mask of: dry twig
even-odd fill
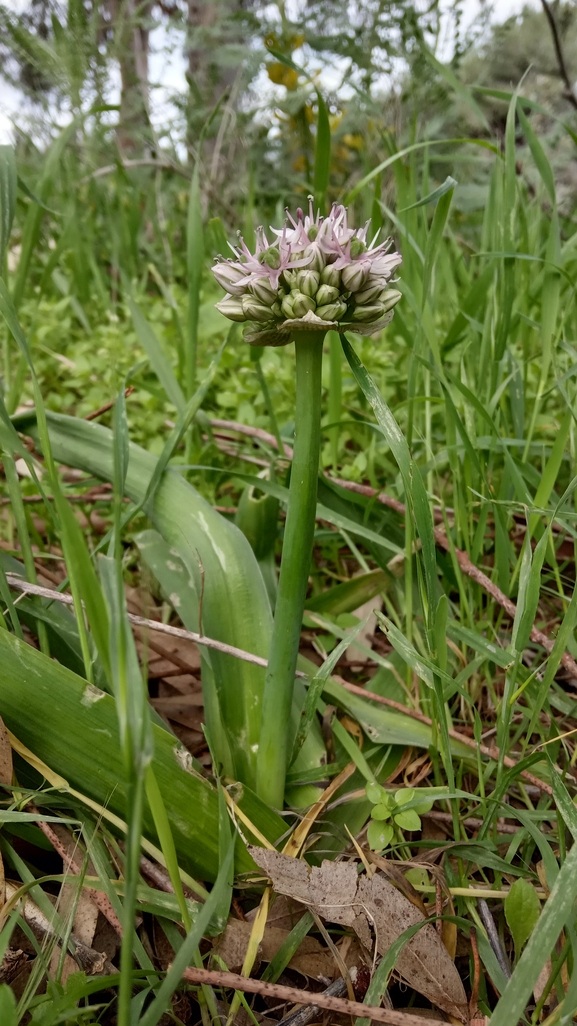
[[[422,1026],[423,1018],[409,1013],[371,1006],[321,993],[315,994],[295,988],[270,983],[219,970],[209,970],[190,967],[184,971],[183,978],[193,984],[204,984],[258,994],[297,1004],[307,1005],[314,1001],[318,1008],[346,1015],[361,1016],[389,1026]],[[438,1019],[426,1019],[433,1026],[442,1026],[442,1021]]]

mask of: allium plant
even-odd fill
[[[391,239],[376,245],[376,238],[367,245],[370,222],[356,230],[348,227],[346,207],[334,205],[328,218],[313,217],[312,205],[306,217],[299,207],[296,221],[288,214],[289,223],[281,229],[272,229],[275,239],[270,243],[263,228],[257,230],[256,253],[252,255],[241,238],[239,248],[232,247],[237,259],[219,260],[212,269],[216,279],[229,294],[216,307],[230,320],[247,323],[244,334],[246,341],[255,346],[283,346],[294,340],[296,332],[325,332],[330,329],[351,330],[367,335],[373,334],[388,324],[401,294],[388,286],[392,276],[402,260],[398,252],[389,252]]]
[[[253,346],[281,346],[295,341],[296,379],[295,438],[283,550],[270,654],[263,698],[262,727],[257,758],[257,791],[271,806],[282,807],[287,766],[290,716],[302,621],[314,535],[320,443],[322,351],[327,330],[350,331],[373,336],[389,323],[402,293],[390,287],[392,276],[402,260],[398,252],[390,252],[391,240],[367,242],[370,222],[360,229],[350,228],[345,207],[334,204],[329,217],[313,216],[312,202],[307,216],[299,207],[296,220],[290,216],[282,229],[272,229],[274,241],[268,239],[263,228],[257,230],[256,254],[251,254],[241,237],[234,259],[220,259],[211,270],[228,294],[216,307],[232,321],[245,322],[244,337]]]

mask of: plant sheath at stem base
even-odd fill
[[[321,396],[321,375],[324,332],[299,332],[295,341],[296,375],[295,441],[291,472],[287,516],[270,654],[263,699],[262,726],[257,763],[257,792],[264,801],[276,808],[282,808],[283,803],[289,741],[289,729],[295,674],[314,536],[320,444]]]

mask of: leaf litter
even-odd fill
[[[439,1008],[463,1022],[468,1022],[467,1000],[460,976],[447,950],[432,924],[427,922],[415,905],[378,872],[374,876],[358,875],[356,863],[323,861],[320,867],[310,867],[304,861],[250,845],[249,850],[256,864],[269,877],[276,892],[295,899],[324,919],[353,929],[368,952],[375,949],[382,957],[407,929],[420,923],[425,924],[407,942],[399,953],[396,964],[397,971],[409,985]]]

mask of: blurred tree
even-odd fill
[[[149,148],[151,141],[149,101],[149,40],[154,0],[104,0],[102,14],[103,19],[110,27],[112,50],[118,61],[121,85],[119,122],[117,133],[117,139],[120,151],[128,155]]]

